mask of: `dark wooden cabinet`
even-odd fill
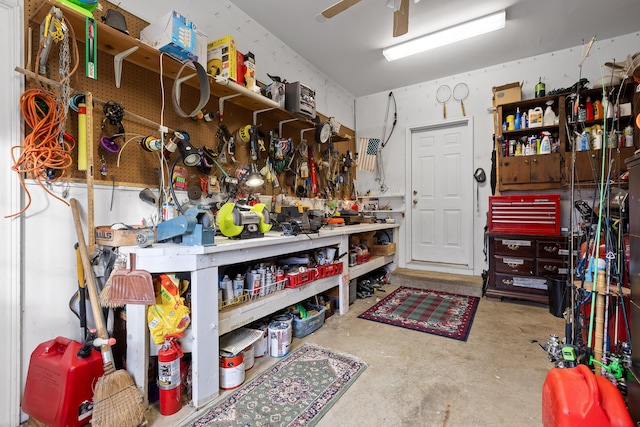
[[[498,191],[531,191],[551,189],[569,188],[574,173],[574,185],[578,187],[593,187],[599,183],[602,172],[602,165],[605,164],[605,173],[610,173],[610,179],[616,181],[625,169],[624,160],[633,155],[634,151],[640,144],[640,132],[635,123],[636,110],[640,97],[636,83],[628,80],[622,87],[616,86],[607,90],[610,100],[618,99],[620,105],[630,105],[630,108],[618,109],[619,115],[615,118],[577,121],[575,114],[571,114],[574,94],[568,93],[518,101],[498,106],[496,136],[495,147],[497,156],[496,171]],[[509,116],[516,116],[518,111],[522,114],[539,107],[545,110],[547,103],[551,103],[558,120],[555,123],[521,129],[504,129],[502,125]],[[601,146],[606,148],[604,153],[606,157],[603,163],[603,149],[590,149],[583,151],[572,152],[572,135],[579,135],[589,131],[598,126],[614,137],[616,147],[608,151],[604,134]],[[543,132],[549,132],[557,143],[551,154],[516,155],[513,151],[512,145],[535,138],[539,144]],[[593,101],[602,99],[602,89],[589,89],[580,92],[580,99],[584,102],[588,97]],[[627,146],[619,140],[623,130],[630,126],[634,128],[633,146]],[[581,138],[577,137],[575,142],[578,147]]]
[[[567,273],[568,263],[568,243],[566,237],[521,235],[489,233],[489,276],[486,294],[487,298],[510,298],[528,300],[548,305],[548,277]]]

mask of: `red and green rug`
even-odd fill
[[[400,287],[358,316],[360,318],[455,339],[465,341],[467,340],[479,301],[478,297],[459,295],[445,292],[405,287]]]

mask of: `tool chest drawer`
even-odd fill
[[[487,286],[485,294],[488,298],[500,299],[505,298],[521,299],[548,304],[548,277],[568,273],[568,263],[569,259],[568,242],[565,236],[545,235],[538,236],[498,233],[488,233],[489,251],[489,270]]]
[[[535,275],[542,277],[551,275],[568,274],[568,265],[566,261],[561,260],[541,259],[537,259],[537,267]]]
[[[567,258],[569,254],[568,242],[555,240],[556,241],[536,241],[536,256],[539,258],[554,258],[558,257]]]
[[[496,287],[517,292],[521,292],[525,290],[530,293],[545,297],[547,296],[547,284],[545,279],[513,275],[508,274],[496,273]]]
[[[535,258],[517,258],[500,255],[495,255],[495,271],[502,273],[509,273],[523,275],[535,275],[536,271],[536,262]]]
[[[494,240],[496,254],[511,256],[528,257],[536,257],[536,250],[535,241],[530,238],[513,238],[506,236],[508,237],[496,237]]]

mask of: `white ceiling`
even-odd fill
[[[640,31],[640,0],[437,0],[410,1],[408,35],[392,38],[393,10],[386,7],[386,0],[364,0],[332,18],[321,23],[317,18],[322,10],[334,4],[337,0],[229,0],[328,76],[356,96],[362,96],[533,56],[587,43],[593,37],[603,40]],[[507,23],[504,29],[393,62],[387,62],[382,53],[382,48],[503,9],[507,10]],[[602,62],[611,61],[606,52],[606,45],[599,45]]]

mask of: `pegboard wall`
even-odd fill
[[[85,34],[75,34],[78,49],[78,68],[71,80],[71,88],[78,93],[92,93],[94,100],[93,123],[93,140],[86,142],[93,144],[94,156],[95,182],[103,181],[110,184],[155,188],[159,185],[160,156],[156,153],[143,150],[139,142],[146,136],[159,137],[158,129],[161,122],[171,130],[180,130],[189,134],[191,143],[196,147],[207,147],[216,150],[217,144],[218,121],[196,120],[177,116],[171,103],[171,93],[174,79],[164,76],[162,81],[159,73],[138,66],[124,60],[120,88],[115,86],[114,56],[99,50],[97,58],[97,80],[85,76]],[[34,65],[40,42],[39,31],[40,23],[34,18],[39,10],[50,8],[51,4],[40,0],[25,0],[25,40],[27,63],[24,67],[32,72],[38,67]],[[113,101],[121,105],[131,115],[125,114],[122,123],[126,134],[113,140],[121,147],[119,153],[110,153],[100,147],[99,142],[103,136],[112,137],[118,128],[104,121],[103,102]],[[253,112],[227,101],[224,106],[224,123],[232,133],[253,121]],[[248,145],[239,143],[236,137],[236,164],[228,163],[222,166],[228,175],[235,176],[237,168],[246,167],[251,162]],[[283,172],[277,175],[282,187],[275,189],[268,183],[259,191],[263,194],[285,193],[294,196],[296,182],[291,183],[291,175]],[[256,123],[260,132],[265,135],[265,142],[268,150],[270,130],[278,129],[278,117],[267,112],[259,115]],[[350,137],[346,141],[334,143],[334,158],[340,158],[349,150],[355,154],[354,131],[342,127],[340,134]],[[198,102],[200,92],[194,87],[182,85],[182,109],[190,112]],[[141,30],[149,24],[123,10],[119,10],[125,17],[130,37],[138,38]],[[300,129],[310,125],[304,124],[283,125],[282,138],[292,138],[294,149],[301,143]],[[57,80],[59,47],[54,44],[47,61],[48,77]],[[304,133],[304,138],[312,148],[316,162],[322,167],[322,152],[327,153],[327,147],[314,143],[314,132]],[[188,174],[187,187],[200,186],[201,180],[207,176],[194,167],[185,168]],[[69,109],[65,131],[77,138],[77,114]],[[85,172],[77,170],[77,150],[74,150],[74,165],[66,172],[70,179],[80,181],[85,180]],[[102,1],[102,11],[94,10],[94,17],[99,23],[109,9],[116,9],[116,5]],[[203,109],[203,113],[218,111],[218,98],[212,95],[208,103]],[[319,174],[320,186],[335,172],[335,167]],[[268,153],[262,152],[258,161],[258,170],[264,166]],[[347,186],[343,185],[336,197],[349,197]],[[34,79],[27,79],[27,88],[38,86]],[[165,170],[169,167],[178,153],[174,153],[168,160]],[[349,171],[348,177],[355,178],[355,165]],[[210,173],[220,176],[220,171],[214,166]],[[174,60],[163,55],[163,64]],[[102,36],[98,30],[97,37]]]

